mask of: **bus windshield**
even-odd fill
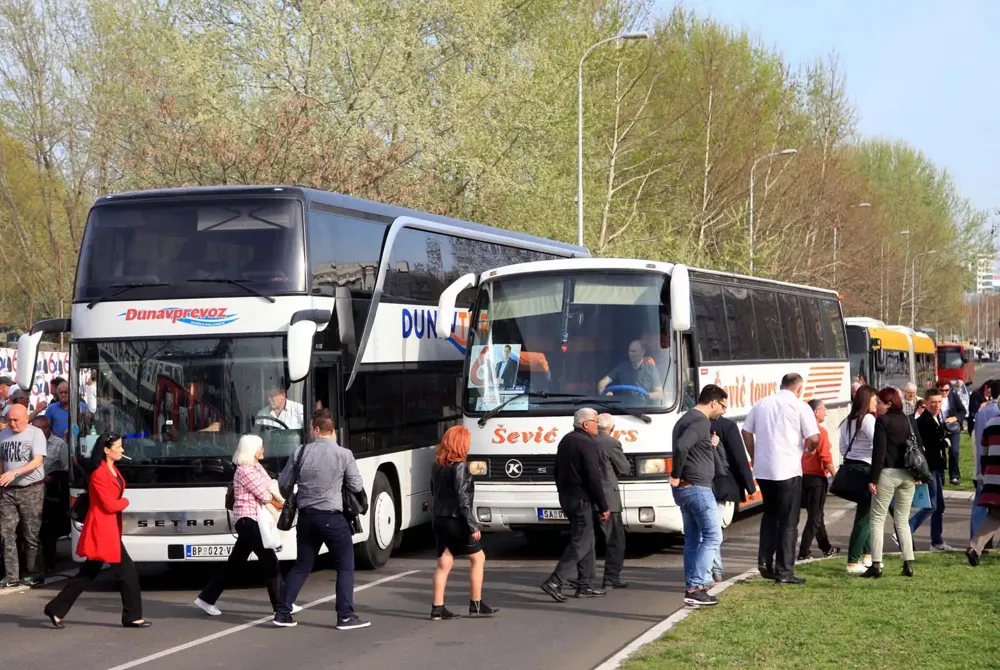
[[[962,357],[962,352],[960,347],[940,347],[938,350],[938,365],[939,369],[949,369],[954,370],[962,368],[964,364]]]
[[[231,467],[229,463],[241,434],[258,433],[264,439],[265,463],[273,472],[303,439],[302,383],[289,386],[284,382],[285,366],[282,336],[162,340],[90,341],[74,343],[71,355],[87,390],[78,412],[79,440],[71,438],[85,459],[96,435],[110,430],[123,436],[126,453],[131,460],[122,462],[130,484],[179,483],[213,481]]]
[[[506,402],[500,413],[511,416],[534,410],[569,414],[590,400],[606,404],[603,409],[613,412],[618,408],[648,411],[673,407],[676,397],[676,365],[669,329],[669,279],[661,274],[630,272],[575,273],[571,272],[501,277],[482,285],[468,344],[464,408],[470,414],[493,411]]]

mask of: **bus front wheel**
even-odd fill
[[[724,502],[721,514],[722,519],[721,520],[723,529],[727,528],[732,522],[735,514],[736,506],[734,502]]]
[[[364,542],[356,545],[356,561],[362,569],[377,569],[386,564],[393,548],[398,524],[394,494],[388,479],[384,473],[377,472],[374,479],[368,515],[370,528],[368,539]]]

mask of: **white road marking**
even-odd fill
[[[272,621],[274,615],[270,615],[211,634],[123,664],[115,666],[108,670],[125,670],[172,655],[177,653],[242,631],[259,625],[263,623]],[[355,593],[384,584],[391,581],[417,573],[420,570],[411,570],[382,578],[355,588]],[[337,597],[333,594],[310,602],[302,606],[303,610],[331,601]]]

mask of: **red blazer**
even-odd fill
[[[89,478],[89,493],[90,503],[76,551],[78,555],[87,559],[118,564],[121,560],[121,543],[122,529],[121,512],[128,507],[129,501],[123,498],[125,488],[123,479],[119,482],[120,474],[111,471],[104,461]]]

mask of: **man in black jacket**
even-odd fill
[[[916,421],[932,478],[927,484],[932,504],[932,509],[920,509],[909,520],[912,535],[930,515],[932,550],[944,551],[952,549],[943,541],[943,515],[945,508],[943,492],[947,456],[950,446],[942,412],[942,395],[938,389],[931,389],[926,395],[925,410]]]
[[[622,519],[622,505],[618,477],[628,475],[632,469],[625,455],[620,441],[613,436],[615,425],[614,417],[607,413],[598,415],[598,433],[595,439],[598,443],[603,487],[605,498],[609,506],[610,516],[608,520],[599,523],[605,542],[605,561],[603,579],[603,588],[626,588],[629,584],[620,580],[625,552],[625,531]]]
[[[962,426],[967,416],[967,410],[962,402],[959,394],[952,386],[951,382],[947,380],[939,380],[937,386],[942,398],[942,408],[941,413],[944,426],[949,442],[949,448],[948,469],[952,485],[959,485],[961,476],[959,462],[960,439],[962,432]]]
[[[595,558],[594,509],[595,504],[602,524],[610,518],[609,507],[603,489],[599,456],[599,445],[594,437],[598,432],[598,415],[594,409],[582,408],[574,414],[574,431],[563,437],[558,446],[554,473],[561,507],[570,522],[570,541],[551,576],[542,584],[541,589],[558,602],[566,602],[560,587],[576,573],[576,598],[605,596],[607,591],[591,588],[590,581],[595,577]]]
[[[716,450],[718,456],[717,473],[713,483],[713,489],[721,518],[726,503],[737,505],[756,491],[753,475],[739,427],[734,421],[724,417],[720,417],[711,423],[712,434],[717,435],[720,441],[720,448]],[[721,582],[724,578],[720,544],[713,563],[711,576],[715,582]]]

